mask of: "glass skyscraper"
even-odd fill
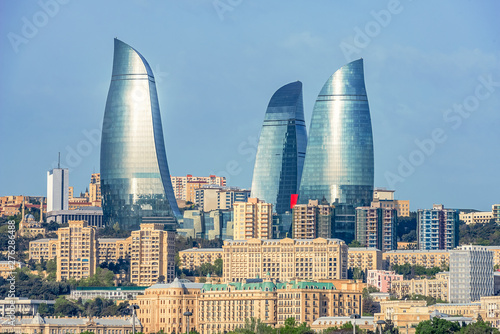
[[[331,204],[338,203],[354,206],[369,206],[373,196],[374,172],[374,160],[372,130],[370,115],[364,80],[363,60],[359,59],[344,66],[335,72],[326,82],[317,98],[313,111],[303,172],[299,194],[299,203],[306,204],[309,199],[322,201],[324,199]]]
[[[141,222],[154,222],[167,224],[169,229],[176,229],[177,219],[180,215],[172,188],[165,150],[161,119],[154,77],[150,66],[141,54],[131,47],[115,38],[112,78],[106,104],[102,131],[100,169],[101,173],[101,187],[104,224],[109,225],[118,222],[121,228],[127,230],[138,230]]]
[[[267,203],[273,204],[273,211],[280,214],[290,211],[290,198],[292,194],[297,194],[301,178],[307,142],[307,136],[303,108],[302,83],[298,81],[286,85],[277,90],[272,97],[267,108],[260,136],[256,157],[251,190],[251,197],[260,199]]]

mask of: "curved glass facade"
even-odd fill
[[[155,222],[168,224],[170,229],[176,229],[176,218],[180,216],[172,188],[165,150],[161,119],[154,77],[149,65],[139,52],[116,38],[114,44],[114,54],[112,78],[107,98],[102,131],[100,168],[101,176],[101,187],[104,224],[108,225],[118,222],[121,228],[127,230],[137,230],[142,222]]]
[[[254,169],[251,191],[251,197],[273,204],[273,209],[278,215],[290,210],[290,196],[297,193],[300,183],[304,161],[307,142],[307,136],[303,108],[302,83],[298,81],[285,85],[276,91],[269,102],[260,136]]]
[[[369,206],[373,196],[374,172],[374,157],[371,121],[364,80],[363,60],[359,59],[348,64],[339,69],[328,79],[317,98],[313,111],[309,135],[303,174],[299,194],[299,203],[307,203],[309,199],[318,200],[326,199],[330,204],[334,202],[356,206]]]

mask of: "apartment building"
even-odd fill
[[[236,202],[233,206],[233,221],[234,231],[233,240],[247,240],[252,238],[265,239],[272,239],[272,204],[264,202],[256,198],[251,198],[246,202]]]
[[[500,204],[495,204],[493,205],[492,206],[492,213],[494,221],[498,224],[500,224]]]
[[[187,200],[187,184],[190,182],[199,182],[204,184],[213,185],[224,187],[226,186],[226,178],[214,175],[211,175],[206,177],[194,176],[189,174],[185,176],[171,176],[171,180],[176,200]]]
[[[42,238],[44,239],[39,239],[30,241],[29,246],[29,259],[32,260],[39,261],[43,259],[46,261],[56,258],[57,254],[57,249],[59,244],[58,239]]]
[[[91,174],[91,180],[89,186],[88,192],[89,196],[89,201],[91,205],[92,206],[97,207],[101,207],[101,194],[100,177],[100,173],[95,173]]]
[[[402,299],[406,296],[419,295],[427,296],[444,301],[448,301],[449,299],[448,295],[449,291],[449,272],[443,272],[436,274],[436,279],[417,279],[394,281],[391,284],[391,294],[395,295],[397,298]]]
[[[449,295],[451,303],[468,303],[477,301],[484,296],[490,296],[494,294],[493,256],[493,253],[484,246],[470,245],[466,245],[450,251],[450,281],[449,286],[450,288]]]
[[[373,247],[379,249],[384,252],[397,249],[397,235],[396,231],[397,223],[397,211],[394,209],[386,208],[358,207],[356,210],[356,240],[366,247]]]
[[[229,282],[240,282],[247,278],[264,277],[268,272],[271,279],[282,281],[302,280],[307,279],[315,280],[326,279],[347,279],[347,258],[348,248],[344,241],[337,239],[327,239],[323,238],[311,239],[292,239],[286,238],[263,240],[259,239],[241,240],[224,240],[223,278]]]
[[[422,266],[426,268],[430,268],[437,267],[443,268],[449,266],[449,261],[450,255],[449,251],[445,250],[394,250],[382,254],[383,259],[385,268],[389,268],[394,265],[400,265],[409,264],[413,266]]]
[[[297,239],[314,239],[319,237],[328,238],[331,236],[331,232],[334,216],[334,211],[335,207],[327,204],[319,204],[319,200],[309,200],[308,204],[298,204],[293,207],[292,212],[292,238]]]
[[[90,226],[84,221],[68,221],[69,227],[65,227],[59,228],[56,232],[58,236],[57,259],[57,281],[66,280],[72,278],[78,280],[90,277],[95,274],[97,266],[97,240],[95,236],[96,231],[95,227]]]
[[[380,292],[385,292],[383,293],[391,292],[392,283],[395,281],[403,281],[403,275],[398,275],[394,271],[376,270],[368,270],[367,277],[367,284],[378,288]]]
[[[131,282],[139,286],[149,286],[159,281],[160,276],[164,276],[165,282],[170,282],[174,279],[175,271],[175,232],[167,231],[163,231],[164,225],[156,223],[148,223],[146,224],[141,224],[140,230],[132,231],[131,236],[130,266],[131,274]]]
[[[194,190],[195,194],[194,203],[199,209],[205,212],[216,210],[228,210],[233,208],[234,203],[239,202],[247,202],[250,196],[250,190],[235,188],[229,188],[213,185],[208,185],[201,187]]]
[[[99,264],[105,262],[109,263],[111,262],[115,263],[122,259],[129,259],[131,253],[131,249],[132,237],[126,238],[98,238],[98,260]]]
[[[179,269],[187,269],[192,271],[199,268],[202,264],[206,263],[215,264],[215,260],[223,258],[224,248],[197,248],[195,247],[190,249],[179,251],[179,256],[180,262]]]
[[[378,249],[371,247],[350,247],[348,250],[348,269],[358,268],[364,271],[367,270],[379,270],[383,269],[383,265],[382,252]]]
[[[446,250],[453,249],[458,246],[459,236],[459,215],[457,210],[451,209],[445,209],[443,205],[439,204],[440,205],[435,204],[432,209],[418,210],[417,232],[418,248],[422,250],[438,250],[442,249]]]

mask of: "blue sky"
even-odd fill
[[[207,175],[212,173],[226,175],[230,186],[250,187],[257,140],[267,105],[272,94],[282,85],[298,80],[303,81],[305,114],[308,127],[315,98],[328,77],[344,64],[360,57],[364,58],[366,86],[370,105],[375,147],[375,186],[395,188],[397,198],[410,200],[412,210],[442,203],[447,207],[491,210],[491,204],[500,202],[500,112],[500,44],[498,16],[500,5],[498,1],[281,1],[221,0],[143,1],[101,1],[37,0],[0,2],[0,141],[2,148],[0,171],[0,195],[46,195],[46,171],[57,164],[57,152],[62,152],[62,165],[70,167],[70,183],[78,193],[88,185],[91,172],[99,170],[99,135],[111,73],[114,36],[140,51],[153,69],[156,79],[170,171],[174,175]]]

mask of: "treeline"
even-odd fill
[[[214,275],[221,277],[223,273],[223,260],[219,259],[215,260],[213,265],[210,263],[204,263],[198,268],[193,271],[186,269],[179,269],[180,261],[179,257],[177,255],[175,264],[176,272],[177,276],[183,277],[188,276],[204,277],[209,274]]]
[[[412,278],[425,276],[431,278],[435,277],[437,273],[444,271],[449,271],[449,267],[446,265],[439,267],[427,268],[422,266],[416,265],[411,265],[407,263],[401,265],[393,265],[390,269],[394,271],[398,274],[403,275],[405,279],[412,279]]]
[[[107,299],[97,298],[83,302],[81,298],[76,301],[69,300],[62,296],[56,299],[55,305],[41,304],[38,310],[41,316],[73,316],[94,317],[117,316],[123,316],[131,314],[130,306],[128,301],[123,302],[118,305],[112,300]]]
[[[473,244],[486,246],[493,245],[500,245],[500,226],[493,222],[485,224],[472,224],[468,225],[464,223],[461,223],[459,228],[460,242],[461,245]]]

